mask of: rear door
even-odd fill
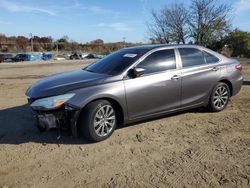
[[[156,51],[149,55],[140,63],[136,67],[145,69],[145,74],[139,77],[135,78],[129,78],[124,80],[128,110],[128,114],[130,119],[134,119],[154,114],[159,113],[176,108],[180,107],[181,82],[180,75],[180,70],[177,69],[176,63],[175,50],[173,49],[165,49]]]
[[[180,54],[182,65],[182,86],[181,97],[182,95],[181,104],[183,106],[191,106],[197,104],[201,104],[209,97],[212,90],[218,81],[220,76],[220,68],[218,63],[219,59],[211,54],[208,53],[197,48],[185,47],[181,47],[183,48],[178,48]]]

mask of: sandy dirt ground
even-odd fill
[[[46,75],[81,68],[90,62],[81,62],[34,63],[0,64],[0,187],[70,187],[250,187],[250,86],[244,86],[239,94],[232,98],[228,106],[222,113],[210,113],[203,109],[197,109],[168,116],[158,119],[118,128],[109,139],[99,143],[90,143],[84,139],[69,137],[65,132],[60,140],[56,139],[58,132],[54,131],[43,133],[38,132],[26,102],[25,91],[33,83]],[[243,75],[250,79],[250,61],[246,59],[243,61]]]

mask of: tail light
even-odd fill
[[[238,64],[234,67],[241,72],[242,70],[242,65],[240,64]]]

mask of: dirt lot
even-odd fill
[[[79,138],[74,138],[64,135],[61,140],[57,140],[57,131],[45,133],[39,133],[34,126],[32,118],[26,103],[25,91],[32,83],[45,76],[53,73],[76,69],[84,66],[89,62],[61,62],[59,63],[27,64],[0,64],[0,187],[113,187],[250,187],[250,86],[244,86],[239,94],[233,98],[225,111],[218,113],[210,113],[201,109],[180,113],[156,120],[125,127],[116,130],[112,137],[105,141],[93,144]],[[250,80],[250,60],[243,61],[244,70],[243,74]]]

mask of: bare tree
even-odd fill
[[[173,4],[170,8],[166,7],[165,8],[163,11],[165,16],[166,24],[170,30],[171,36],[172,41],[178,43],[178,44],[181,43],[185,44],[185,39],[187,38],[188,32],[188,12],[185,7],[181,4]]]
[[[164,19],[164,14],[162,11],[158,12],[154,10],[151,11],[152,17],[152,22],[150,23],[148,23],[148,31],[150,38],[150,39],[152,42],[153,43],[169,43],[170,39],[170,33],[169,29],[166,24],[165,17]]]
[[[218,1],[216,0],[192,0],[192,4],[191,6],[189,19],[190,29],[190,36],[195,39],[195,43],[200,45],[207,46],[211,44],[211,42],[215,41],[221,38],[227,33],[229,32],[230,26],[229,11],[231,10],[231,6],[229,5],[223,4],[217,5]]]
[[[152,21],[149,25],[148,23],[149,32],[151,39],[157,42],[162,43],[176,42],[177,43],[184,43],[188,33],[187,27],[188,23],[188,12],[182,4],[174,4],[171,6],[165,7],[158,12],[154,11],[154,10],[151,12],[152,16]]]

